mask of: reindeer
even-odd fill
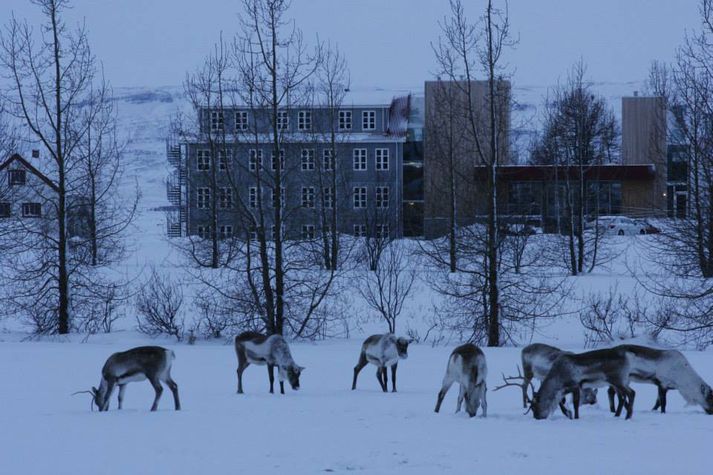
[[[354,370],[352,390],[356,390],[357,379],[359,373],[369,362],[377,366],[376,376],[383,391],[387,393],[387,372],[386,367],[390,365],[392,374],[392,392],[396,392],[396,376],[398,361],[400,359],[406,359],[408,356],[408,346],[411,342],[411,340],[391,334],[377,334],[367,338],[362,345],[359,360]]]
[[[237,394],[243,394],[242,375],[245,370],[250,364],[267,365],[270,387],[269,393],[274,393],[274,368],[277,366],[281,394],[285,394],[283,381],[288,380],[293,390],[299,390],[300,386],[299,380],[301,373],[305,368],[296,364],[292,357],[289,347],[285,339],[280,335],[276,334],[268,336],[255,332],[247,331],[235,337],[235,349],[238,361],[237,375],[238,379]]]
[[[487,418],[487,402],[486,397],[487,387],[486,383],[487,367],[485,356],[481,350],[475,345],[468,343],[455,348],[449,358],[445,376],[442,383],[442,387],[438,394],[435,412],[439,412],[443,399],[454,382],[459,382],[460,390],[457,403],[456,413],[460,411],[464,399],[466,403],[466,410],[470,417],[474,417],[482,402],[483,416]]]
[[[518,366],[518,376],[502,376],[505,384],[497,387],[493,390],[497,391],[505,387],[512,386],[520,387],[522,391],[523,407],[527,408],[531,401],[528,395],[528,387],[532,389],[533,395],[535,391],[531,380],[538,379],[541,384],[549,372],[555,360],[562,354],[568,353],[558,348],[548,345],[539,343],[535,343],[524,347],[521,352],[522,367],[524,372],[524,377],[521,373]],[[583,403],[591,405],[596,404],[598,390],[595,388],[586,387],[582,388],[581,399]],[[572,413],[566,406],[566,401],[564,396],[558,405],[565,416],[572,419]],[[523,381],[520,383],[515,383],[519,380]]]
[[[697,374],[683,354],[675,350],[662,350],[636,345],[621,345],[616,347],[625,351],[633,356],[630,377],[633,382],[655,384],[659,390],[657,400],[652,410],[660,409],[661,413],[665,413],[667,393],[668,389],[677,389],[688,403],[700,405],[707,414],[713,414],[713,389]],[[610,387],[608,393],[611,413],[616,411],[614,403],[615,390]],[[619,399],[619,408],[623,403],[623,399]]]
[[[155,391],[155,398],[150,411],[157,411],[158,403],[163,391],[162,381],[166,383],[172,392],[176,410],[180,410],[180,404],[177,384],[172,378],[170,372],[175,355],[172,350],[156,346],[144,346],[112,354],[105,363],[102,370],[102,377],[98,390],[95,386],[89,391],[82,391],[92,394],[92,404],[96,404],[100,411],[108,411],[111,395],[117,384],[119,388],[118,399],[118,408],[122,409],[125,387],[129,382],[149,380]]]
[[[536,419],[544,419],[550,415],[556,403],[561,401],[566,391],[571,391],[573,395],[574,413],[575,419],[579,418],[580,390],[584,385],[597,386],[612,386],[621,396],[626,406],[626,419],[632,418],[635,391],[629,387],[630,377],[632,366],[632,355],[624,349],[618,347],[609,349],[597,350],[578,354],[566,353],[561,354],[554,362],[548,374],[543,381],[538,392],[534,393],[531,408]],[[615,413],[617,417],[621,415],[622,404]]]

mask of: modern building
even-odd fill
[[[225,236],[248,232],[244,213],[256,213],[259,202],[270,208],[273,204],[279,167],[283,199],[284,237],[297,239],[316,237],[325,225],[320,218],[321,211],[337,207],[339,232],[361,236],[368,234],[396,237],[421,233],[418,212],[424,200],[419,185],[422,160],[421,131],[410,126],[419,123],[413,112],[423,103],[409,94],[379,104],[349,104],[334,110],[317,107],[293,107],[280,110],[278,120],[280,143],[279,158],[275,156],[268,111],[237,107],[218,111],[206,109],[201,111],[200,140],[167,145],[167,155],[176,172],[168,179],[167,192],[173,207],[168,214],[168,232],[170,236],[195,235],[205,238],[211,234],[212,193],[218,193],[218,235]],[[327,178],[335,171],[337,191]],[[265,224],[272,227],[270,210],[263,214],[269,221]],[[218,153],[218,160],[211,160],[211,153]],[[220,147],[215,146],[216,137],[221,138]],[[211,170],[211,163],[218,165],[218,170]]]

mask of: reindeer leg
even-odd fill
[[[382,366],[381,370],[382,374],[383,386],[383,392],[388,392],[388,383],[387,368]]]
[[[116,381],[109,381],[108,384],[107,388],[106,395],[103,406],[100,410],[105,411],[105,412],[109,410],[111,396],[116,385]]]
[[[444,378],[441,389],[438,394],[437,402],[434,412],[439,413],[441,405],[444,398],[454,381],[448,378]],[[459,395],[459,401],[458,410],[460,407],[461,397]],[[461,391],[462,394],[462,388]]]
[[[618,400],[618,402],[617,407],[615,411],[615,415],[616,417],[620,417],[622,410],[625,406],[627,401],[627,393],[623,392],[619,389],[617,389],[616,392]]]
[[[462,403],[465,397],[465,390],[463,385],[459,383],[459,393],[457,401],[456,413],[460,412],[462,405]]]
[[[667,393],[668,389],[660,385],[658,389],[659,393],[658,397],[660,402],[661,413],[666,413]]]
[[[616,393],[615,389],[611,386],[609,386],[607,390],[607,394],[608,398],[610,411],[611,413],[615,413],[616,411],[614,399]]]
[[[123,407],[123,401],[126,384],[120,384],[119,386],[118,399],[118,408],[120,411]]]
[[[354,369],[353,381],[352,390],[356,390],[357,378],[359,373],[368,363],[364,352],[362,351],[358,362]]]
[[[274,392],[274,366],[270,364],[267,365],[267,370],[269,379],[270,387],[269,391],[272,395]]]
[[[633,389],[629,388],[625,388],[628,390],[628,400],[627,413],[625,419],[629,419],[632,417],[633,413],[634,402],[636,393]]]
[[[392,392],[396,392],[396,378],[397,366],[398,364],[397,363],[391,366],[392,380]]]
[[[527,408],[528,407],[529,397],[527,393],[527,390],[531,380],[531,378],[528,378],[527,373],[523,380],[522,386],[523,408]]]
[[[485,382],[481,382],[481,401],[483,417],[487,417],[487,400],[486,396],[487,390],[487,386]]]
[[[165,381],[172,393],[174,400],[175,410],[181,410],[181,408],[178,390],[178,386],[176,382],[169,376]]]
[[[559,407],[561,411],[568,419],[573,419],[572,414],[570,410],[566,407],[566,397],[564,397],[560,400],[559,405]]]
[[[238,354],[239,365],[237,369],[238,385],[237,394],[243,394],[242,375],[245,370],[250,364],[247,360],[247,358],[239,353]]]
[[[382,389],[382,391],[386,392],[386,388],[385,385],[383,381],[383,374],[381,370],[381,367],[377,367],[376,372],[376,376],[380,386]]]
[[[284,385],[284,381],[280,380],[279,382],[280,386],[280,393],[284,395],[285,394]]]
[[[150,411],[157,411],[159,401],[163,391],[163,388],[159,380],[150,378],[149,380],[155,391],[155,398]]]
[[[574,419],[579,419],[580,393],[580,387],[575,387],[572,393],[572,399],[574,410]]]

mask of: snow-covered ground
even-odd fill
[[[373,367],[364,368],[356,392],[349,389],[361,341],[351,340],[291,345],[295,360],[305,367],[301,391],[270,395],[265,367],[250,366],[244,376],[246,395],[236,395],[236,360],[231,344],[169,345],[176,353],[173,374],[178,384],[184,410],[175,413],[170,392],[165,390],[158,413],[148,412],[154,394],[148,382],[129,384],[122,412],[117,411],[115,397],[108,413],[90,412],[88,395],[69,396],[72,392],[97,385],[104,360],[112,352],[149,341],[133,334],[118,334],[85,342],[0,343],[0,474],[157,474],[283,473],[298,474],[356,472],[374,474],[403,473],[417,474],[468,473],[699,474],[710,473],[708,450],[713,439],[713,419],[697,407],[686,407],[677,392],[670,392],[668,414],[650,412],[656,395],[652,386],[638,385],[634,419],[627,421],[610,416],[603,399],[597,407],[584,407],[579,421],[569,421],[559,414],[541,422],[523,414],[518,390],[509,388],[493,393],[502,373],[513,374],[520,352],[515,348],[484,349],[489,367],[488,417],[470,419],[462,413],[454,415],[457,386],[452,388],[439,415],[432,411],[451,347],[410,346],[409,359],[400,363],[397,382],[399,393],[382,394],[375,380]],[[713,381],[713,353],[686,353],[695,367],[708,382]]]

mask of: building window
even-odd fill
[[[332,209],[334,206],[335,199],[334,190],[332,187],[326,187],[323,191],[323,204],[324,208],[328,209]]]
[[[323,152],[323,170],[328,171],[330,171],[334,169],[334,159],[333,150],[329,149],[324,149]]]
[[[8,177],[10,186],[18,186],[26,184],[26,171],[19,169],[17,170],[8,170]]]
[[[203,149],[197,151],[196,159],[197,165],[197,171],[210,171],[210,162],[211,158],[210,154],[210,150]]]
[[[367,207],[367,187],[353,187],[353,204],[355,209],[361,209]]]
[[[205,187],[197,189],[197,209],[208,209],[210,206],[210,189]]]
[[[218,150],[218,163],[220,171],[227,171],[230,167],[231,162],[232,164],[232,150]]]
[[[232,188],[228,187],[224,187],[219,189],[218,199],[219,203],[219,209],[231,209],[233,206],[233,197]]]
[[[304,224],[306,225],[302,225],[302,239],[305,240],[310,240],[315,239],[316,236],[315,227],[313,224]]]
[[[257,187],[249,187],[248,202],[250,208],[256,208],[258,204],[258,198]]]
[[[275,225],[272,225],[271,228],[271,236],[273,241],[277,239],[277,229]],[[281,239],[283,237],[283,233],[281,232],[280,231],[280,235]]]
[[[236,131],[243,131],[248,129],[248,113],[245,111],[239,111],[235,113],[235,127]]]
[[[212,111],[210,115],[211,119],[211,131],[215,132],[219,132],[223,130],[224,126],[224,117],[222,111]]]
[[[8,202],[0,202],[0,218],[6,218],[11,216],[11,204]]]
[[[385,186],[377,186],[376,189],[376,207],[379,208],[385,209],[389,207],[389,187]]]
[[[279,162],[280,170],[284,170],[285,168],[285,151],[283,150],[279,150]],[[276,171],[278,166],[277,163],[278,161],[275,156],[274,151],[272,152],[271,161],[271,165],[272,171]]]
[[[249,171],[256,171],[258,167],[262,170],[263,162],[263,155],[262,150],[250,149],[249,152]]]
[[[272,188],[271,193],[271,203],[273,208],[276,208],[278,206],[277,195],[276,190]],[[280,198],[280,203],[282,206],[282,208],[284,208],[285,200],[285,188],[281,186],[280,191],[281,189]]]
[[[389,170],[389,149],[381,148],[375,150],[375,162],[376,160],[375,166],[376,170],[383,171]]]
[[[315,191],[314,187],[302,187],[302,192],[301,196],[302,200],[302,208],[314,208],[315,200]]]
[[[257,241],[258,237],[257,228],[253,227],[251,227],[248,232],[248,239],[251,241]]]
[[[301,167],[302,171],[311,171],[315,169],[315,153],[314,149],[302,149],[301,154]]]
[[[353,226],[353,232],[354,236],[359,237],[365,237],[366,235],[366,225],[362,224],[356,224],[354,225]]]
[[[298,129],[302,131],[311,130],[312,126],[312,115],[311,111],[298,111]]]
[[[211,227],[207,225],[200,225],[198,226],[197,227],[197,233],[200,239],[211,239]]]
[[[219,228],[219,235],[220,239],[228,239],[232,237],[233,235],[233,226],[231,225],[221,225]]]
[[[376,111],[362,111],[362,130],[376,130]]]
[[[367,170],[367,149],[353,149],[353,169],[356,171],[363,171]]]
[[[343,131],[352,129],[352,111],[343,110],[339,111],[338,122],[338,128]]]
[[[289,124],[289,116],[287,111],[278,111],[277,114],[277,124],[278,130],[285,130],[288,128]]]
[[[384,239],[389,237],[389,228],[388,224],[378,224],[376,227],[376,238]]]
[[[41,217],[42,211],[40,203],[22,203],[22,217]]]

